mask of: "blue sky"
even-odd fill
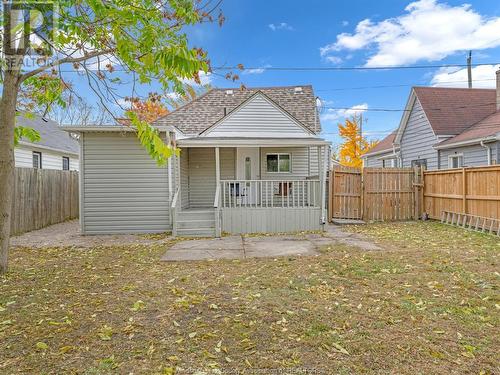
[[[321,67],[417,65],[465,63],[467,50],[472,49],[474,63],[500,63],[500,2],[488,0],[469,1],[467,5],[462,1],[421,0],[417,1],[387,0],[372,1],[354,0],[347,1],[251,0],[225,0],[222,6],[226,21],[223,27],[206,24],[189,30],[190,42],[195,46],[200,46],[208,51],[213,66],[233,66],[240,63],[247,67],[262,68],[243,72],[239,77],[246,86],[266,86],[311,84],[323,103],[322,122],[325,137],[338,144],[337,125],[347,113],[331,107],[349,107],[367,108],[365,129],[372,138],[381,138],[398,125],[401,112],[377,112],[369,110],[376,108],[404,108],[411,85],[465,86],[465,71],[459,68],[445,70],[431,69],[348,71],[269,71],[265,67]],[[474,68],[475,87],[494,87],[494,66]],[[240,85],[213,74],[206,78],[215,87],[228,87]],[[402,85],[402,87],[354,89],[360,87]],[[145,93],[154,90],[154,86],[140,88]]]

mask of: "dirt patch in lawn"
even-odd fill
[[[287,369],[286,373],[396,373],[400,374],[499,373],[499,344],[498,255],[500,246],[497,238],[431,223],[372,225],[347,228],[371,237],[389,250],[368,252],[344,245],[326,244],[318,256],[269,259],[223,260],[182,263],[159,262],[166,246],[160,244],[88,248],[17,248],[12,251],[12,272],[0,280],[0,373],[77,373],[90,374],[129,373],[186,374],[217,369],[249,374],[268,373],[269,369]]]
[[[92,235],[84,236],[80,234],[80,226],[78,220],[69,221],[53,225],[16,236],[12,237],[10,242],[12,247],[29,247],[34,248],[57,247],[76,247],[89,248],[97,246],[124,246],[141,244],[147,245],[164,242],[166,240],[170,239],[170,233],[165,233],[146,235],[120,234],[110,235]]]

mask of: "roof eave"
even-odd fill
[[[492,135],[490,136],[471,139],[442,145],[438,144],[432,147],[435,149],[438,150],[447,149],[466,146],[482,143],[480,142],[494,142],[500,140],[500,134],[495,134],[497,135]]]
[[[52,147],[40,144],[29,142],[24,141],[20,141],[19,140],[18,145],[36,148],[44,150],[52,151],[58,153],[65,154],[69,154],[79,156],[79,152],[77,151],[66,150]]]

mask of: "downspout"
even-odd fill
[[[492,165],[491,148],[490,146],[489,146],[484,143],[484,140],[481,140],[480,145],[485,148],[486,148],[487,152],[487,162],[488,166]]]

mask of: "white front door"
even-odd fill
[[[237,155],[236,176],[238,180],[260,180],[259,161],[259,147],[239,147],[237,150]],[[250,183],[250,182],[240,183],[239,190],[240,188],[240,197],[242,205],[252,205],[257,203],[256,201],[258,194],[258,186],[257,182]]]

